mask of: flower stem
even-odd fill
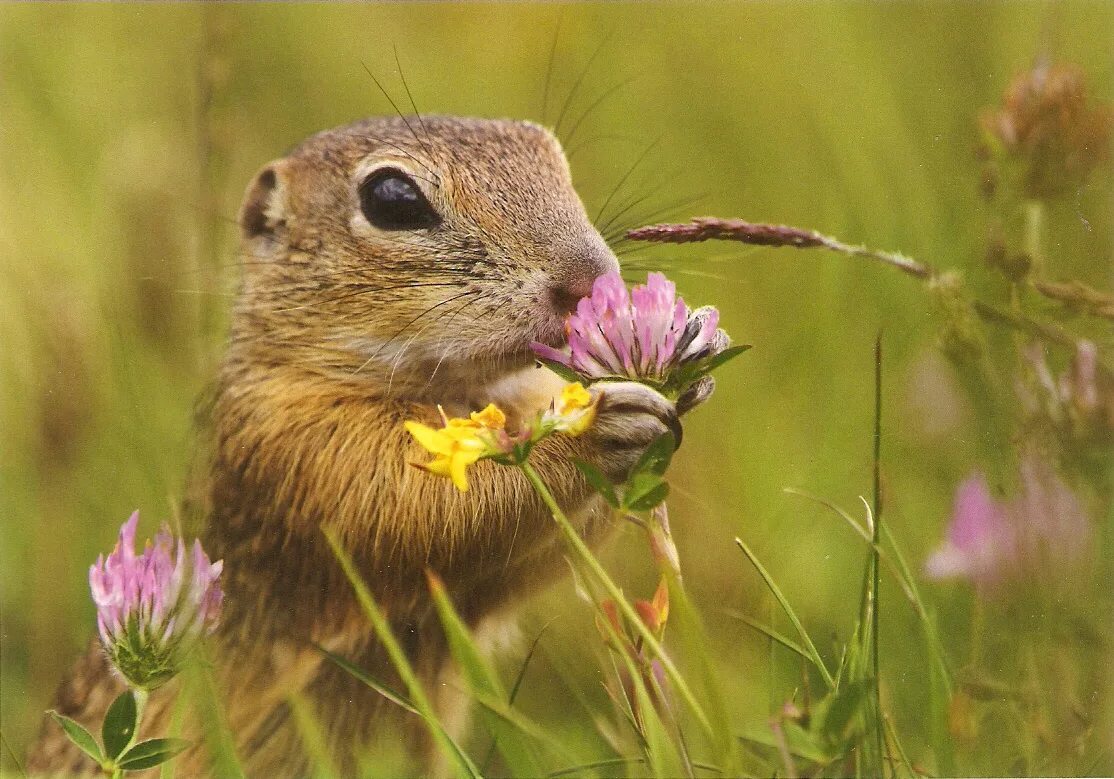
[[[560,529],[568,547],[580,565],[588,570],[614,601],[617,607],[653,654],[661,661],[662,667],[705,731],[714,742],[716,735],[710,721],[685,680],[654,634],[648,629],[624,595],[589,549],[559,505],[550,490],[530,463],[524,461],[519,466],[552,514]]]

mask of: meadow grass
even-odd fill
[[[130,511],[189,525],[177,512],[194,451],[193,407],[218,362],[237,272],[234,219],[241,192],[256,170],[310,133],[365,115],[393,112],[360,64],[365,64],[402,105],[401,69],[421,111],[529,118],[560,127],[578,188],[634,281],[665,268],[691,302],[717,304],[728,332],[756,348],[721,371],[716,396],[686,422],[685,443],[670,471],[672,521],[685,578],[664,641],[640,636],[669,666],[669,690],[648,687],[596,628],[596,611],[567,580],[523,605],[523,644],[495,658],[481,656],[444,597],[437,604],[478,716],[459,744],[436,736],[460,774],[579,776],[833,774],[1108,774],[1114,771],[1110,680],[1111,464],[1098,456],[1078,465],[1095,487],[1096,562],[1059,576],[1080,586],[1013,606],[981,600],[970,586],[926,581],[922,564],[942,536],[956,485],[976,467],[1014,491],[1018,411],[1000,400],[1011,393],[1016,339],[1033,335],[1033,324],[1086,334],[1109,350],[1109,326],[1032,292],[1018,314],[1001,274],[984,263],[995,208],[979,195],[978,113],[1041,54],[1079,65],[1097,97],[1110,96],[1114,65],[1106,40],[1114,10],[1102,4],[768,5],[145,6],[0,4],[0,421],[5,457],[0,461],[1,771],[14,776],[57,683],[94,629],[84,572]],[[624,239],[624,228],[709,214],[796,225],[963,273],[963,292],[990,308],[974,315],[990,356],[973,369],[957,369],[937,347],[958,320],[920,279],[826,251],[751,247],[731,242],[659,247]],[[1042,214],[1046,279],[1109,290],[1112,231],[1110,171],[1102,170]],[[648,595],[659,578],[636,527],[626,526],[602,550],[569,550],[595,579],[586,583],[630,613],[632,593]],[[290,702],[320,776],[333,774],[314,711],[297,699]],[[444,734],[417,687],[382,691]],[[229,776],[238,768],[220,716],[207,736]],[[202,671],[189,682],[203,711],[219,714],[218,694]],[[885,382],[876,391],[872,343],[885,331]],[[367,776],[389,776],[397,756],[367,763]],[[614,687],[623,674],[632,680],[630,700]],[[1051,357],[1056,373],[1068,364],[1062,348]]]

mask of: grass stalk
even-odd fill
[[[328,743],[310,703],[302,694],[294,692],[288,695],[286,701],[294,720],[296,728],[314,767],[313,776],[337,779],[341,776],[335,765],[329,752]]]
[[[831,674],[807,632],[786,598],[763,565],[759,561],[757,557],[741,538],[736,537],[735,542],[751,562],[777,601],[804,643],[804,648],[813,663],[817,668],[828,687],[833,690],[837,685],[835,679]]]
[[[883,715],[880,686],[880,637],[879,632],[880,610],[880,567],[879,554],[882,520],[881,466],[882,408],[882,335],[879,331],[874,344],[874,411],[872,477],[872,533],[871,556],[872,621],[871,638],[876,746],[880,761],[885,756],[882,720]]]
[[[442,726],[426,693],[414,670],[390,627],[388,620],[377,604],[356,568],[352,559],[333,532],[323,528],[324,534],[346,576],[356,592],[357,598],[374,631],[407,689],[411,701],[418,714],[426,724],[435,743],[455,767],[459,775],[470,777],[480,777],[478,769],[466,754],[451,738]]]
[[[714,743],[719,740],[711,722],[673,661],[666,653],[660,642],[646,626],[619,588],[603,568],[569,520],[540,476],[530,463],[526,462],[520,466],[530,482],[549,509],[562,532],[568,546],[578,562],[591,573],[608,594],[657,659],[661,661],[663,669],[701,726]]]

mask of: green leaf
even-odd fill
[[[666,499],[669,493],[669,484],[664,481],[659,481],[655,486],[632,499],[628,497],[626,508],[637,511],[648,511],[660,504]]]
[[[676,449],[676,440],[672,433],[666,432],[653,441],[641,456],[632,469],[632,477],[644,473],[651,473],[661,477],[666,472]]]
[[[598,468],[582,460],[574,459],[573,463],[589,483],[592,488],[604,498],[609,505],[617,508],[620,504],[614,488],[610,482]]]
[[[567,382],[572,383],[581,383],[584,381],[582,377],[569,367],[557,361],[540,357],[535,358],[538,363],[548,368]]]
[[[869,679],[861,679],[846,685],[830,694],[827,701],[818,704],[816,713],[822,717],[820,729],[827,742],[838,747],[847,748],[855,737],[862,732],[865,725],[863,718],[859,716],[863,711],[869,695],[873,688],[873,681]]]
[[[59,725],[74,744],[98,763],[102,763],[104,759],[99,746],[93,736],[80,724],[74,720],[58,713],[54,709],[47,712]]]
[[[135,733],[138,712],[134,693],[129,689],[118,696],[110,706],[105,716],[102,727],[102,738],[106,757],[114,760],[130,743]]]
[[[752,348],[750,344],[731,347],[717,354],[712,356],[700,364],[702,373],[707,373],[711,371]]]
[[[623,494],[622,507],[626,509],[632,509],[632,504],[640,501],[649,494],[659,489],[664,480],[658,475],[649,472],[635,473],[623,487]]]
[[[166,762],[191,746],[191,742],[182,739],[172,738],[161,738],[148,740],[138,743],[117,760],[117,766],[126,771],[136,771],[151,768]]]

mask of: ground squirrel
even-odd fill
[[[264,167],[248,189],[240,215],[243,269],[227,350],[203,423],[212,446],[204,484],[202,541],[213,559],[224,559],[225,611],[213,644],[220,692],[240,758],[249,777],[304,776],[308,762],[287,702],[290,693],[302,693],[320,719],[336,764],[349,773],[372,731],[421,740],[409,716],[322,657],[313,642],[344,655],[390,686],[398,685],[319,529],[327,526],[339,533],[430,689],[450,665],[423,574],[428,567],[440,576],[465,619],[479,631],[507,617],[507,605],[565,570],[555,524],[520,472],[485,460],[475,466],[468,493],[407,465],[426,458],[403,429],[403,420],[437,421],[436,403],[459,415],[494,401],[515,421],[546,405],[561,381],[534,363],[529,342],[563,343],[563,318],[599,275],[618,268],[617,260],[583,210],[560,145],[552,133],[532,123],[427,116],[370,119],[312,136],[288,155]],[[677,424],[674,405],[642,384],[609,383],[592,430],[577,438],[558,436],[542,441],[531,458],[590,541],[606,533],[606,515],[571,462],[574,456],[588,460],[619,481],[648,443]],[[120,687],[94,645],[59,690],[56,707],[94,729]],[[33,772],[94,770],[49,721],[27,764]],[[170,693],[154,694],[143,727],[151,735],[166,735]],[[207,774],[203,747],[178,757],[177,776]]]

